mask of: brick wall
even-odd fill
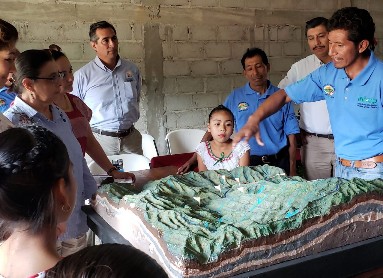
[[[164,138],[168,131],[181,128],[205,128],[209,111],[215,106],[223,102],[232,89],[242,85],[246,82],[242,74],[240,59],[246,48],[256,46],[265,50],[269,57],[271,65],[270,80],[276,85],[293,63],[308,54],[304,32],[304,21],[316,16],[331,16],[334,10],[346,6],[356,6],[368,9],[373,16],[377,27],[378,48],[377,52],[380,57],[383,46],[383,36],[381,28],[383,9],[383,2],[378,0],[324,0],[315,2],[307,0],[294,1],[278,0],[142,0],[79,0],[75,1],[59,0],[0,1],[3,18],[14,23],[20,32],[19,50],[25,50],[31,48],[45,48],[51,43],[59,44],[72,62],[73,68],[77,69],[93,58],[95,54],[89,46],[88,29],[90,24],[99,20],[107,20],[115,25],[119,39],[121,56],[131,60],[139,66],[143,74],[144,82],[141,104],[141,118],[137,125],[139,131],[151,133],[156,139],[161,154],[166,152]]]

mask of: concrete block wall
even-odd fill
[[[119,50],[122,57],[132,60],[139,66],[143,75],[143,87],[141,103],[141,117],[136,126],[140,131],[149,133],[155,137],[161,154],[166,154],[165,136],[168,131],[181,128],[206,128],[208,114],[212,108],[223,102],[232,89],[245,84],[240,59],[246,48],[255,46],[264,49],[268,55],[271,65],[270,80],[276,85],[294,62],[306,56],[309,52],[306,45],[304,30],[305,21],[316,16],[330,16],[336,9],[346,6],[356,6],[368,9],[374,17],[377,29],[376,35],[378,42],[377,54],[381,57],[383,46],[382,22],[383,2],[379,0],[326,0],[314,2],[307,0],[291,1],[277,0],[92,0],[0,0],[3,18],[15,24],[20,33],[19,49],[45,48],[52,43],[59,44],[70,59],[75,70],[94,58],[95,54],[89,45],[88,32],[90,23],[100,20],[106,20],[115,25],[119,39]]]

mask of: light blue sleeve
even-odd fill
[[[284,122],[284,131],[286,135],[296,134],[300,132],[298,121],[296,116],[291,102],[288,103],[283,106]]]
[[[86,161],[84,157],[83,159],[83,175],[84,189],[85,199],[87,199],[91,198],[92,195],[96,193],[97,189],[97,185],[95,180],[90,172],[90,171],[86,163]]]
[[[83,91],[84,83],[84,78],[80,71],[76,71],[74,75],[73,87],[73,91],[70,93],[78,97],[82,100],[84,100],[85,96],[85,92]]]
[[[137,68],[137,79],[138,81],[136,87],[138,96],[137,100],[138,99],[139,102],[140,100],[141,91],[142,83],[142,77],[140,72]]]
[[[321,80],[322,80],[321,76],[325,73],[326,66],[322,66],[304,78],[288,86],[284,89],[289,97],[293,100],[292,101],[298,104],[304,102],[313,102],[325,99],[322,89],[322,84]]]

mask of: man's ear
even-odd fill
[[[33,87],[34,83],[34,80],[33,80],[29,78],[25,78],[22,80],[22,84],[24,88],[31,92],[35,92],[34,85]]]
[[[368,40],[362,40],[359,44],[359,50],[358,48],[359,53],[361,53],[365,51],[369,46],[370,44]]]
[[[97,42],[91,41],[90,40],[90,45],[97,53],[97,50],[96,46]]]
[[[267,69],[268,74],[269,73],[271,68],[270,63],[266,65]]]

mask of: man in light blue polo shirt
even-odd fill
[[[136,65],[127,60],[121,59],[118,53],[118,40],[114,26],[104,20],[91,25],[89,33],[91,47],[94,49],[97,55],[95,59],[90,62],[77,71],[74,75],[73,94],[82,99],[91,109],[93,113],[90,124],[95,137],[99,142],[107,155],[112,155],[124,153],[133,153],[142,154],[141,133],[134,128],[134,124],[139,118],[139,104],[141,85],[141,78],[140,73]]]
[[[297,103],[308,101],[326,100],[335,141],[335,150],[337,157],[335,176],[349,179],[357,177],[369,180],[377,178],[383,178],[383,104],[382,87],[383,63],[375,57],[374,52],[375,41],[374,37],[375,25],[368,11],[354,7],[346,7],[335,12],[329,21],[329,54],[332,58],[332,62],[318,69],[304,79],[277,92],[271,97],[251,116],[246,124],[235,136],[234,143],[244,138],[248,141],[254,134],[259,144],[261,144],[259,122],[275,112],[286,103],[293,101]]]
[[[249,140],[250,150],[250,165],[255,166],[267,163],[271,165],[277,166],[285,170],[287,174],[296,175],[296,140],[295,135],[300,132],[297,120],[291,103],[288,103],[274,114],[260,123],[260,129],[262,133],[265,144],[262,146],[258,145],[254,137]],[[262,50],[258,48],[251,48],[246,51],[241,59],[241,63],[244,70],[244,75],[249,82],[244,86],[236,89],[228,96],[223,104],[233,112],[235,119],[235,132],[245,125],[248,119],[266,99],[279,89],[273,85],[268,79],[268,74],[270,67],[266,53]]]

